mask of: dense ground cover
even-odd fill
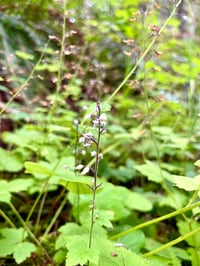
[[[38,1],[2,1],[0,9],[0,65],[0,232],[0,265],[88,265],[92,266],[139,265],[187,265],[200,266],[199,192],[200,186],[199,169],[200,165],[199,154],[200,125],[199,120],[199,82],[200,63],[198,3],[185,1],[101,1]]]

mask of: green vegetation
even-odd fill
[[[42,265],[133,266],[180,266],[200,266],[200,228],[199,224],[200,204],[200,167],[199,152],[200,148],[199,97],[200,49],[198,35],[200,31],[200,22],[197,14],[200,8],[198,2],[192,1],[95,0],[87,1],[20,0],[14,1],[2,0],[0,8],[0,210],[0,265]]]

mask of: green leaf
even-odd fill
[[[163,181],[163,177],[164,178],[170,181],[172,180],[171,176],[167,171],[160,169],[160,167],[155,163],[147,160],[144,162],[146,162],[145,164],[138,166],[134,166],[140,173],[147,177],[149,181],[152,181],[157,183],[161,183]]]
[[[95,210],[96,216],[97,216],[96,220],[96,224],[98,224],[100,226],[104,226],[108,228],[112,228],[113,227],[111,222],[109,221],[112,220],[114,216],[114,212],[110,210]]]
[[[186,193],[181,193],[183,192],[175,188],[174,188],[172,189],[171,190],[172,195],[173,193],[173,197],[170,195],[166,195],[168,196],[162,197],[163,198],[159,201],[159,205],[161,206],[166,205],[164,206],[169,206],[175,209],[177,209],[181,208],[186,204],[187,198],[185,194]]]
[[[68,266],[74,266],[79,264],[81,265],[85,265],[89,260],[91,263],[95,263],[93,264],[98,265],[99,257],[99,251],[93,247],[91,248],[88,247],[88,239],[89,241],[88,235],[81,235],[83,236],[78,235],[80,236],[76,236],[70,237],[68,239],[68,243],[66,244],[68,251],[67,255],[66,264]]]
[[[130,191],[129,196],[125,202],[125,204],[128,208],[144,212],[152,210],[153,206],[150,200],[147,199],[143,194],[136,192],[131,192]]]
[[[93,246],[100,252],[99,256],[100,260],[99,261],[98,266],[119,266],[123,265],[128,266],[132,265],[137,266],[152,266],[152,264],[147,260],[133,253],[129,250],[123,246],[119,246],[116,242],[115,244],[111,241],[104,238],[98,237],[100,238],[94,238],[93,241]],[[93,266],[96,264],[91,263],[91,266]]]
[[[30,128],[27,126],[28,127],[24,127],[13,132],[4,132],[2,135],[3,141],[5,141],[7,143],[11,144],[11,143],[18,146],[23,146],[23,147],[28,144],[39,143],[39,144],[43,144],[45,141],[45,134],[38,130],[34,130]]]
[[[34,252],[36,249],[35,245],[31,243],[27,242],[23,242],[23,239],[26,238],[27,234],[24,230],[23,228],[14,229],[12,228],[5,228],[0,230],[0,232],[4,238],[0,240],[0,256],[3,257],[13,254],[15,259],[17,263],[21,263],[22,262],[31,255],[31,252]]]
[[[198,175],[193,178],[182,176],[173,175],[173,180],[176,186],[187,191],[194,191],[198,189],[200,185],[200,175]]]
[[[170,247],[166,249],[159,252],[158,254],[164,258],[169,259],[171,258],[172,253],[175,253],[177,257],[182,258],[184,260],[189,260],[189,256],[186,250],[176,247]],[[146,238],[145,245],[145,249],[149,251],[153,250],[162,246],[163,244],[153,239]]]
[[[22,243],[18,243],[14,250],[13,256],[16,262],[19,264],[26,260],[26,259],[30,257],[31,253],[36,251],[36,246],[33,244],[29,242],[20,242]]]
[[[194,164],[195,166],[200,167],[200,160],[197,160]]]
[[[0,170],[2,171],[13,172],[17,172],[21,170],[22,170],[23,166],[23,162],[22,158],[19,154],[9,151],[3,150],[5,149],[0,148]]]
[[[60,249],[61,247],[65,247],[68,242],[68,238],[69,236],[78,235],[83,235],[83,234],[88,232],[88,227],[87,229],[80,226],[80,225],[73,223],[67,223],[59,228],[59,232],[61,233],[58,238],[56,242],[56,249]]]
[[[123,243],[125,247],[127,247],[132,251],[136,253],[138,253],[144,244],[145,242],[145,237],[144,233],[140,230],[139,230],[132,232],[117,239],[117,242],[122,243]]]
[[[7,239],[4,239],[0,240],[0,257],[4,257],[8,255],[11,255],[14,251],[16,247],[16,246],[15,242],[10,241]]]
[[[67,187],[68,190],[78,195],[81,194],[91,194],[92,192],[92,190],[87,186],[89,185],[86,185],[91,183],[91,178],[87,179],[89,178],[85,177],[81,179],[81,182],[77,181],[79,182],[70,182],[69,184],[67,180],[67,182],[62,179],[58,182],[62,185],[66,187]],[[84,182],[84,179],[85,178],[88,178],[86,179],[85,180]]]
[[[18,178],[20,179],[13,180],[8,183],[8,187],[9,191],[14,192],[26,191],[27,189],[27,188],[31,187],[31,186],[33,183],[33,179],[30,178],[26,179]]]
[[[104,226],[108,228],[112,228],[113,227],[111,222],[110,222],[114,217],[114,212],[110,210],[102,210],[96,209],[95,212],[95,223],[96,227],[98,224],[100,227]],[[81,213],[80,217],[80,221],[82,224],[86,223],[90,224],[91,218],[91,212],[87,211],[85,211]]]
[[[107,102],[102,102],[101,105],[101,112],[109,112],[111,109],[111,105]]]
[[[54,175],[55,173],[55,172],[50,170],[44,166],[40,164],[32,162],[25,162],[24,167],[25,165],[26,171],[26,173],[36,174],[35,173],[44,175],[49,176]]]
[[[183,221],[179,220],[177,223],[178,228],[181,235],[184,235],[198,228],[199,228],[199,222],[195,221],[194,221],[191,223],[190,223]],[[200,233],[198,233],[194,235],[190,237],[189,237],[185,240],[189,245],[195,247],[197,251],[200,247]]]
[[[118,186],[114,186],[110,184],[105,184],[105,186],[103,186],[103,190],[98,193],[96,199],[97,204],[96,205],[97,209],[104,210],[110,210],[114,212],[114,216],[113,220],[115,221],[127,216],[129,214],[129,210],[125,207],[125,203],[127,199],[129,194],[129,190],[123,187]]]
[[[0,201],[3,202],[8,203],[8,205],[11,201],[11,192],[18,192],[27,190],[27,188],[28,188],[33,184],[33,180],[31,179],[17,179],[9,182],[4,180],[0,180]]]

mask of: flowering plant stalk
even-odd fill
[[[95,222],[99,215],[95,215],[95,208],[96,194],[97,190],[101,185],[102,184],[97,184],[98,171],[99,167],[99,163],[103,156],[100,152],[100,145],[101,135],[105,133],[106,131],[106,127],[107,117],[105,113],[102,113],[101,104],[97,101],[95,114],[90,115],[93,119],[93,127],[96,128],[97,132],[96,136],[92,135],[94,134],[90,132],[85,133],[80,137],[79,142],[84,145],[83,146],[87,148],[91,146],[92,144],[96,148],[90,152],[91,156],[95,157],[95,161],[94,168],[89,169],[91,168],[86,167],[83,169],[82,174],[86,174],[89,170],[92,170],[93,174],[92,184],[88,186],[92,191],[93,193],[92,200],[90,205],[91,215],[90,229],[89,236],[89,248],[93,247],[92,246],[92,240],[93,230]]]

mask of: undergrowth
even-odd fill
[[[85,265],[96,266],[133,265],[137,266],[150,265],[200,265],[200,241],[199,212],[200,201],[199,150],[199,97],[198,86],[199,60],[196,56],[200,51],[196,42],[191,38],[190,42],[179,36],[180,21],[176,16],[183,1],[170,1],[170,6],[166,13],[163,6],[154,1],[143,4],[137,1],[137,8],[126,1],[120,8],[116,2],[103,4],[94,3],[83,6],[86,18],[80,15],[78,3],[73,5],[66,0],[54,5],[51,0],[44,3],[43,8],[56,17],[62,26],[62,33],[55,34],[51,31],[43,48],[38,48],[32,55],[29,48],[25,51],[14,50],[15,68],[9,70],[12,75],[9,82],[2,75],[1,96],[2,100],[0,114],[1,119],[0,178],[0,265],[11,265],[15,263],[22,265]],[[27,30],[19,20],[19,16],[15,19],[7,14],[1,20],[0,32],[7,52],[5,56],[9,58],[9,51],[16,49],[13,43],[9,44],[7,34],[8,26],[22,37]],[[32,68],[29,75],[24,69],[21,77],[16,69],[25,67]],[[36,27],[29,23],[29,30],[35,34]],[[108,38],[103,44],[102,37],[108,33]],[[29,34],[28,39],[33,41],[33,34]],[[105,16],[106,10],[114,16]],[[83,30],[77,27],[83,22]],[[50,5],[49,9],[45,8],[45,3]],[[9,121],[10,128],[4,128]],[[49,87],[49,92],[45,87],[47,83]],[[17,32],[17,25],[21,25]]]

